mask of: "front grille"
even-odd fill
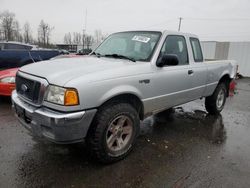
[[[39,99],[39,95],[41,84],[41,83],[36,81],[25,78],[17,74],[16,79],[16,90],[18,94],[32,102],[37,103]]]

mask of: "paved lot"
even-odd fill
[[[5,98],[0,100],[0,187],[194,187],[250,187],[250,79],[244,79],[239,81],[238,86],[238,94],[232,98],[228,98],[226,106],[221,116],[216,117],[208,115],[204,109],[203,100],[199,100],[176,108],[175,112],[172,117],[167,119],[163,117],[158,118],[152,117],[145,120],[142,124],[141,136],[139,138],[135,148],[131,154],[124,160],[114,164],[105,166],[95,163],[88,156],[84,144],[78,144],[67,146],[61,146],[46,142],[34,140],[27,133],[27,131],[18,124],[12,113],[10,101]]]

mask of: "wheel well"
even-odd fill
[[[219,81],[219,83],[225,83],[226,84],[227,92],[227,96],[229,96],[229,88],[231,80],[232,80],[228,74],[224,75]]]
[[[139,115],[139,118],[142,120],[144,117],[144,107],[142,101],[141,102],[140,98],[133,94],[123,94],[113,97],[105,102],[100,106],[103,106],[109,104],[109,103],[118,102],[120,103],[121,102],[129,103],[130,104],[135,108]]]

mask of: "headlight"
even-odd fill
[[[14,85],[15,81],[15,77],[7,77],[0,79],[0,82],[5,83],[13,83]]]
[[[50,102],[62,105],[69,106],[78,105],[79,103],[78,94],[76,89],[66,88],[59,87],[57,86],[51,86],[53,85],[49,86],[45,100],[49,102]]]

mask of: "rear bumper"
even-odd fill
[[[87,134],[88,129],[97,110],[95,109],[84,111],[69,113],[64,113],[56,111],[43,107],[38,108],[28,104],[18,97],[18,96],[15,90],[12,94],[12,98],[13,108],[15,111],[16,116],[21,124],[32,133],[32,135],[44,138],[53,142],[62,144],[73,143],[83,141]]]

